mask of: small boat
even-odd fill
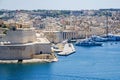
[[[63,51],[61,50],[56,46],[52,46],[51,48],[53,52],[58,53]]]
[[[69,43],[75,43],[77,41],[74,39],[70,40],[66,41]]]
[[[72,43],[66,43],[62,52],[58,53],[57,54],[61,56],[67,56],[75,52],[76,51]]]
[[[91,37],[92,40],[96,42],[105,42],[109,39],[106,38],[103,38],[99,36],[94,35],[94,36]]]
[[[93,41],[93,40],[89,38],[90,39],[86,39],[82,41],[77,42],[76,45],[77,46],[89,46],[87,47],[92,46],[102,46],[102,43]]]

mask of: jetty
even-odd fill
[[[64,48],[62,52],[58,53],[57,54],[61,56],[66,56],[71,54],[75,52],[76,51],[72,43],[66,43],[64,46]]]

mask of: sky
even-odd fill
[[[56,10],[80,10],[85,9],[83,10],[88,9],[101,9],[106,8],[104,9],[109,8],[115,8],[120,9],[120,0],[0,0],[0,9],[17,10],[15,9],[21,10],[19,9],[30,10],[36,9],[35,10],[39,9],[43,9]]]

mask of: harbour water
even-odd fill
[[[93,47],[85,47],[75,46],[76,50],[76,53],[73,54],[68,56],[58,56],[59,60],[58,62],[48,63],[41,63],[23,64],[0,64],[0,80],[120,80],[120,42],[107,42],[109,43],[104,43],[104,45],[103,46]]]

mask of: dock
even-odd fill
[[[75,52],[76,51],[72,43],[66,43],[64,46],[64,48],[62,52],[58,53],[59,56],[67,56]]]

